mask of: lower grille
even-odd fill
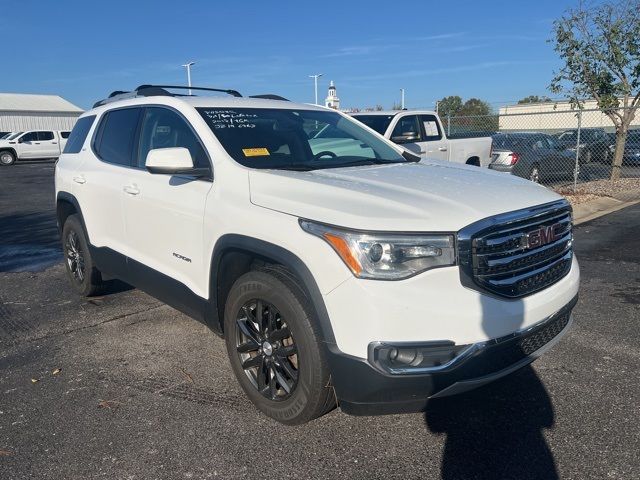
[[[568,310],[542,325],[537,327],[517,338],[501,342],[488,348],[482,355],[483,362],[470,362],[466,368],[462,368],[465,378],[474,378],[492,374],[508,368],[527,357],[546,345],[562,332],[569,322],[572,311]]]
[[[460,231],[458,237],[459,261],[463,283],[471,288],[510,298],[516,298],[531,294],[548,287],[562,278],[570,271],[572,260],[572,221],[571,206],[563,200],[530,209],[511,212],[482,220]]]

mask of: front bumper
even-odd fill
[[[549,317],[531,326],[499,338],[473,344],[446,367],[432,373],[413,375],[392,375],[374,368],[369,361],[342,353],[334,346],[329,346],[329,361],[332,373],[332,379],[341,409],[349,414],[364,415],[425,411],[429,399],[462,393],[493,381],[529,364],[559,340],[567,331],[571,323],[571,312],[577,300],[577,295],[564,307]]]

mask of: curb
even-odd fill
[[[574,225],[578,225],[633,205],[640,203],[640,198],[625,201],[610,197],[603,197],[573,206]]]

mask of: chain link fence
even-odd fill
[[[488,136],[493,137],[493,151],[489,168],[527,178],[554,188],[575,187],[581,183],[611,178],[616,142],[615,128],[608,116],[601,110],[575,110],[510,112],[504,107],[498,114],[482,116],[446,116],[441,119],[449,138]],[[640,178],[640,118],[639,114],[631,125],[627,138],[620,173],[621,178]]]

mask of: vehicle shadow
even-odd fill
[[[554,412],[550,397],[531,365],[521,369],[481,388],[455,396],[429,400],[425,415],[425,423],[430,432],[446,435],[441,467],[441,475],[444,480],[457,479],[557,479],[558,475],[552,453],[543,436],[543,429],[554,426]],[[483,313],[482,327],[488,338],[495,338],[504,335],[504,327],[513,332],[523,327],[525,309],[521,299],[507,303],[482,295],[481,302]]]
[[[426,425],[431,432],[445,434],[446,438],[441,465],[442,479],[559,479],[552,453],[543,436],[543,430],[554,425],[554,411],[549,397],[544,386],[530,365],[518,372],[487,386],[465,394],[430,401],[425,416]]]

